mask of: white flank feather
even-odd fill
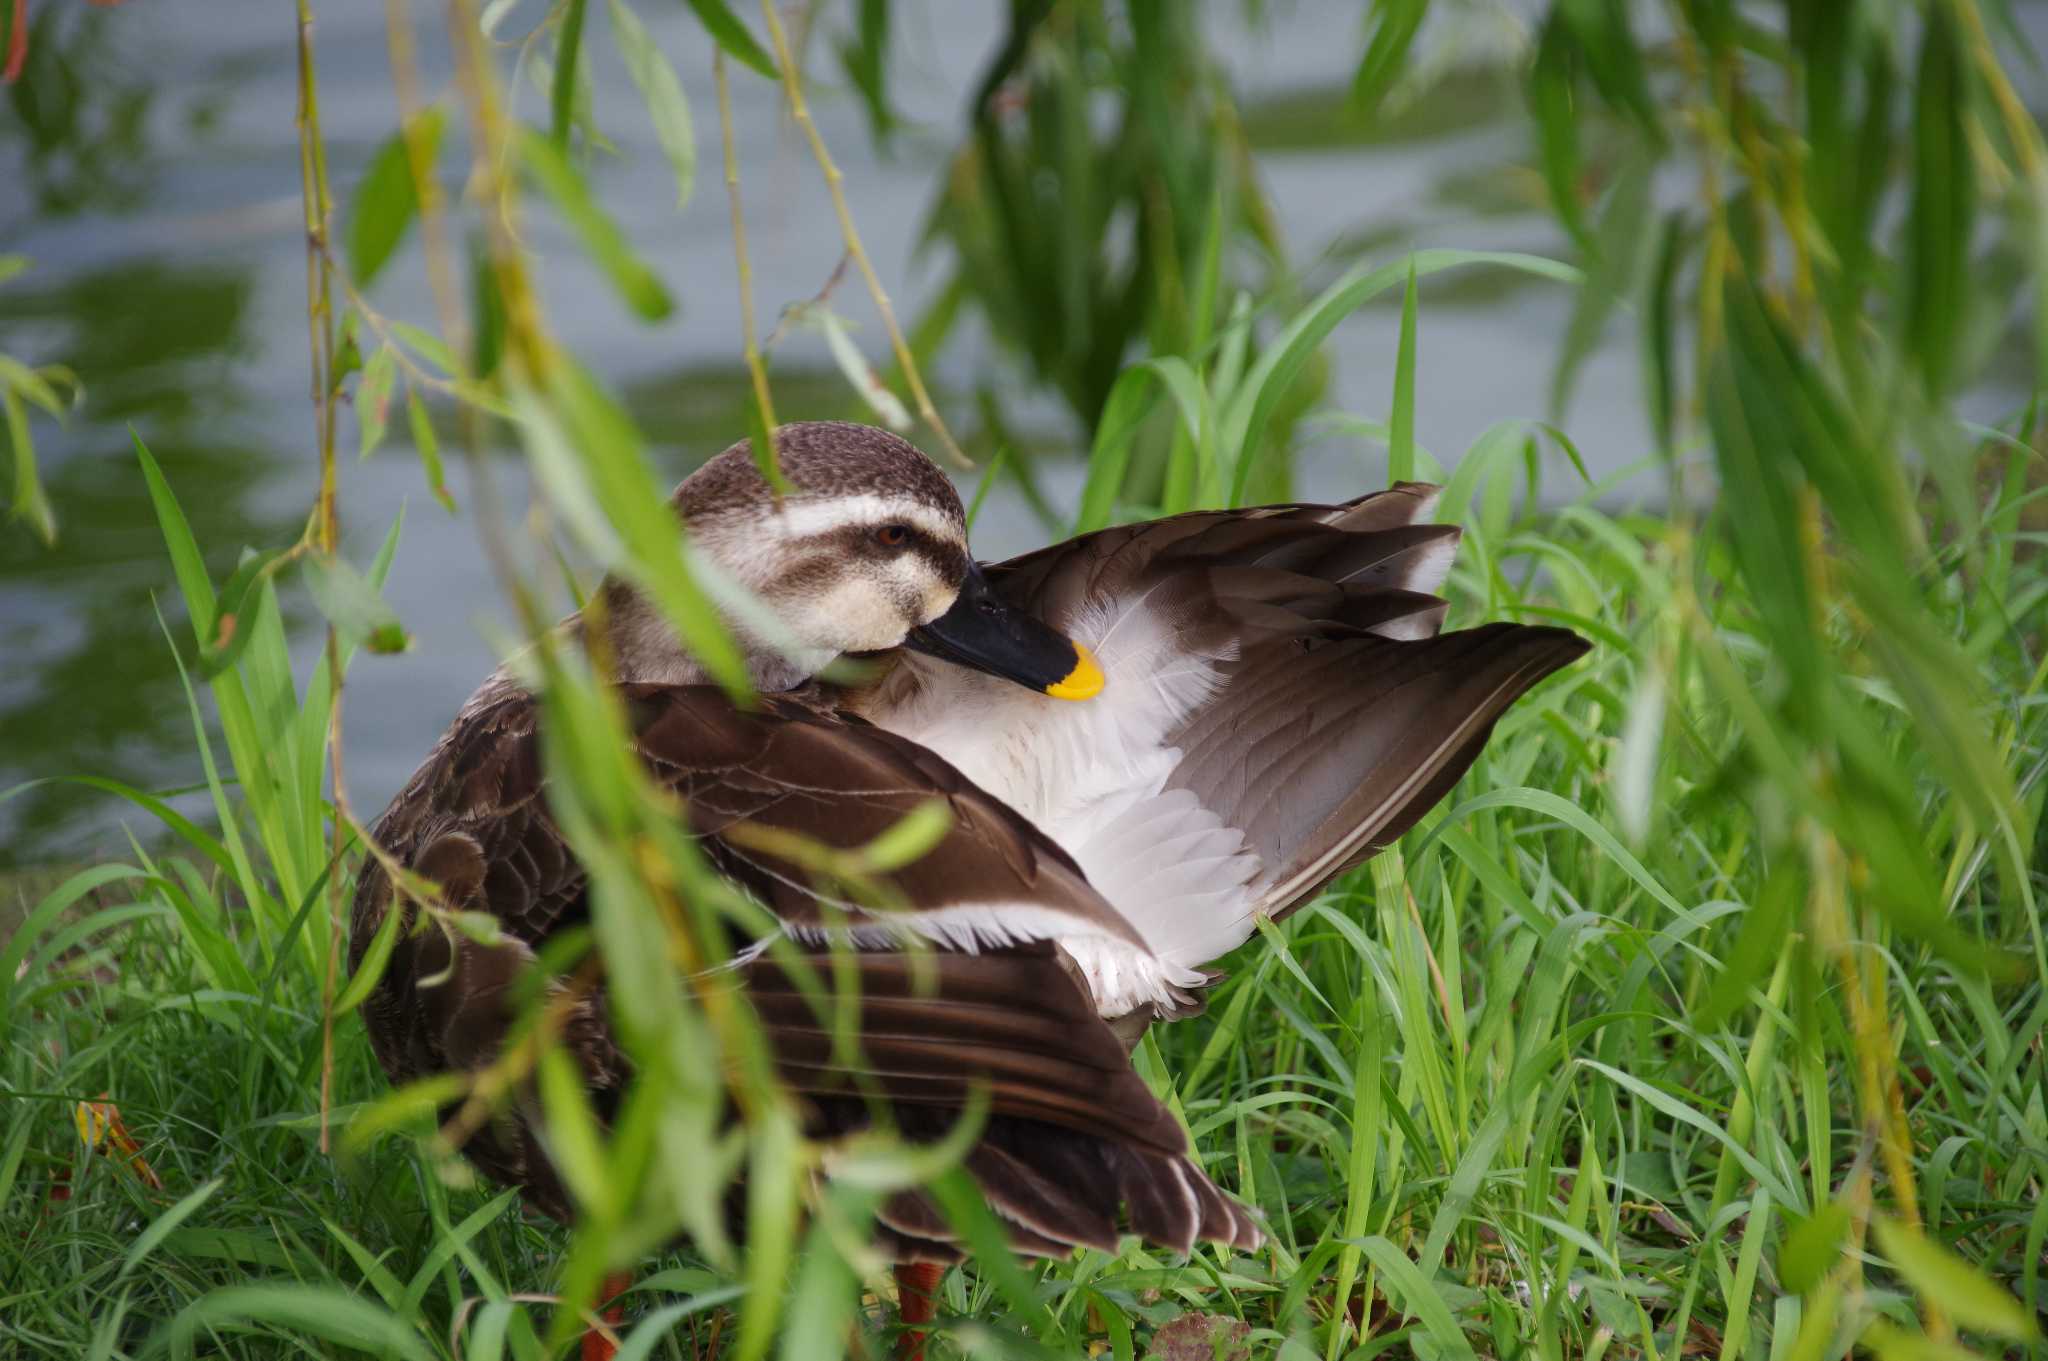
[[[1203,982],[1200,972],[1176,966],[1129,941],[1101,933],[1085,921],[1043,904],[1024,902],[988,902],[901,913],[871,914],[866,922],[837,928],[791,925],[785,928],[793,938],[817,945],[836,939],[862,949],[899,947],[908,932],[956,952],[968,954],[1030,941],[1054,939],[1078,966],[1102,1015],[1119,1016],[1144,1006],[1174,1007],[1182,990]]]
[[[909,702],[871,712],[873,721],[940,754],[983,790],[1005,801],[1073,856],[1097,891],[1129,921],[1146,942],[1149,954],[1109,937],[1053,934],[1088,979],[1099,1013],[1117,1017],[1200,980],[1194,968],[1246,938],[1253,905],[1249,884],[1260,867],[1238,833],[1188,792],[1164,789],[1183,754],[1165,735],[1215,691],[1222,656],[1192,655],[1168,618],[1148,606],[1149,594],[1083,610],[1062,625],[1092,650],[1106,677],[1101,695],[1080,704],[1040,696],[1009,682],[911,655],[923,684]],[[991,904],[989,911],[1006,916],[1016,907]],[[1221,950],[1212,943],[1235,935]]]

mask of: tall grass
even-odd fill
[[[1396,371],[1385,411],[1349,417],[1393,474],[1447,483],[1443,518],[1463,524],[1452,623],[1505,618],[1567,624],[1597,644],[1500,723],[1486,753],[1443,806],[1367,869],[1223,962],[1229,976],[1200,1020],[1154,1028],[1136,1055],[1186,1122],[1208,1170],[1266,1215],[1272,1242],[1257,1255],[1084,1252],[1069,1262],[1020,1265],[988,1239],[991,1225],[953,1173],[884,1140],[842,1154],[837,1184],[758,1060],[745,1016],[694,993],[662,962],[715,956],[729,903],[623,753],[603,676],[543,647],[537,664],[559,814],[599,888],[592,940],[640,1078],[615,1130],[600,1130],[544,1044],[520,1045],[493,1080],[536,1078],[582,1219],[572,1232],[526,1217],[514,1197],[476,1184],[431,1136],[448,1083],[388,1096],[349,1011],[375,970],[341,980],[329,968],[338,903],[363,854],[331,740],[347,672],[361,653],[405,644],[377,589],[404,536],[396,524],[377,559],[353,568],[338,552],[326,493],[305,537],[209,580],[175,487],[137,441],[186,619],[163,627],[185,670],[208,825],[156,793],[109,787],[143,816],[127,855],[23,891],[25,922],[0,946],[0,1339],[29,1356],[347,1354],[521,1358],[560,1354],[605,1268],[653,1256],[626,1326],[627,1355],[874,1355],[889,1342],[862,1226],[878,1187],[927,1180],[985,1252],[946,1282],[937,1354],[1893,1357],[2039,1352],[2048,1197],[2048,599],[2033,410],[1985,431],[1945,405],[1967,369],[1953,284],[1971,245],[1954,147],[1990,147],[1981,114],[2005,112],[1966,7],[1944,7],[1916,35],[1909,259],[1895,277],[1866,240],[1876,211],[1846,188],[1792,195],[1766,144],[1739,136],[1710,147],[1723,174],[1640,273],[1612,248],[1642,237],[1640,178],[1668,142],[1620,6],[1560,5],[1531,78],[1543,164],[1566,220],[1584,227],[1584,270],[1531,258],[1428,251],[1363,266],[1297,309],[1235,301],[1219,260],[1237,226],[1219,193],[1150,354],[1086,389],[1102,395],[1076,526],[1242,500],[1282,477],[1287,440],[1274,437],[1321,340],[1371,296],[1404,288]],[[549,332],[518,219],[544,201],[577,233],[628,309],[659,316],[668,289],[606,217],[579,169],[589,10],[579,0],[549,10],[546,130],[509,113],[502,76],[462,0],[456,89],[445,106],[417,89],[402,3],[393,4],[401,130],[340,220],[329,210],[311,36],[301,36],[310,305],[323,474],[334,470],[336,394],[352,388],[366,448],[384,437],[387,408],[402,399],[429,484],[441,485],[430,399],[453,399],[467,452],[487,415],[511,423],[563,532],[658,602],[716,674],[744,688],[712,604],[715,589],[679,551],[641,442],[622,410]],[[1520,268],[1577,289],[1574,338],[1641,292],[1661,442],[1646,464],[1704,440],[1724,490],[1711,514],[1618,509],[1553,425],[1493,430],[1437,467],[1415,426],[1416,369],[1432,356],[1417,281],[1448,268]],[[720,0],[692,0],[710,40],[742,77],[800,87],[779,13],[765,6],[763,42]],[[1698,108],[1745,112],[1744,41],[1702,8],[1681,32],[1709,60],[1673,66]],[[401,236],[418,224],[434,281],[441,335],[381,314],[367,294]],[[1579,203],[1585,180],[1575,108],[1610,101],[1643,139],[1637,165]],[[477,524],[528,629],[538,635],[560,589],[521,571],[529,553],[484,491]],[[1374,102],[1417,31],[1418,6],[1377,5],[1357,98]],[[298,572],[331,623],[326,666],[300,667],[280,621],[278,594]],[[679,85],[663,56],[630,49],[683,194]],[[1900,35],[1849,31],[1865,104],[1890,100]],[[447,120],[459,116],[473,157],[465,177],[482,210],[451,204],[434,173]],[[78,1111],[105,1094],[140,1147],[132,1154]],[[747,1177],[744,1250],[724,1240],[720,1198]],[[1810,256],[1808,272],[1771,268],[1773,231]],[[1771,176],[1770,214],[1725,177]],[[1140,430],[1165,431],[1151,463],[1134,455]]]
[[[1371,1356],[1390,1346],[1446,1355],[1818,1355],[1909,1327],[1923,1298],[1994,1348],[2025,1333],[2041,1295],[2045,987],[2038,971],[1991,977],[1928,940],[1888,933],[1857,942],[1898,1007],[1878,1058],[1901,1074],[1908,1171],[1922,1188],[1921,1228],[1850,1250],[1869,1219],[1895,1212],[1876,1130],[1859,1104],[1860,1036],[1815,952],[1790,948],[1752,962],[1760,920],[1798,910],[1755,851],[1766,830],[1728,790],[1747,734],[1716,667],[1760,684],[1770,663],[1728,555],[1692,547],[1681,579],[1667,521],[1575,504],[1532,517],[1500,493],[1516,469],[1504,459],[1459,512],[1468,534],[1452,617],[1562,620],[1600,641],[1595,656],[1514,710],[1460,790],[1400,847],[1238,952],[1206,1018],[1153,1030],[1138,1060],[1185,1116],[1209,1170],[1267,1214],[1274,1244],[1254,1257],[1201,1252],[1185,1266],[1142,1249],[1032,1268],[1022,1303],[999,1291],[987,1266],[951,1277],[946,1304],[958,1346],[1036,1355],[1021,1336],[1063,1355],[1104,1339],[1114,1355],[1141,1355],[1154,1329],[1191,1310],[1243,1320],[1258,1351]],[[566,1238],[408,1141],[384,1137],[336,1160],[319,1156],[319,868],[285,897],[290,789],[252,761],[223,802],[223,837],[172,823],[176,849],[84,870],[46,894],[6,948],[6,1118],[0,1132],[6,1337],[29,1353],[127,1355],[195,1344],[228,1355],[293,1354],[313,1338],[405,1355],[538,1355],[558,1277]],[[2013,750],[2036,838],[2048,729],[2039,665],[1985,594],[1957,593],[1952,635],[2016,723]],[[746,1283],[773,1290],[741,1257],[719,1268],[686,1253],[641,1283],[638,1331],[656,1355],[697,1355]],[[1930,804],[1931,852],[1954,865],[1951,919],[1976,942],[2026,944],[2034,928],[1945,806]],[[111,1092],[165,1190],[79,1143],[70,1108]],[[345,1122],[383,1089],[359,1032],[344,1023],[335,1040],[336,1117]],[[833,1292],[800,1288],[783,1299],[782,1354],[839,1335]],[[320,698],[258,690],[251,699],[288,723],[255,751],[289,750],[291,730],[321,727]],[[871,1276],[849,1244],[815,1230],[797,1280]],[[240,678],[290,675],[266,594]],[[1907,730],[1899,698],[1874,682],[1852,701],[1895,744]],[[1663,735],[1645,739],[1638,695],[1655,674],[1668,705]],[[2019,555],[2011,580],[2023,594],[2045,586],[2039,555]],[[1728,980],[1754,963],[1758,985],[1732,992]]]

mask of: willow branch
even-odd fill
[[[842,173],[834,163],[809,112],[787,35],[772,0],[762,0],[762,9],[775,51],[781,78],[793,117],[805,134],[828,189],[847,250],[859,268],[888,333],[896,359],[906,377],[921,417],[939,438],[945,453],[961,467],[973,467],[972,461],[961,450],[932,403],[910,347],[895,316],[894,309],[865,250],[844,195]]]
[[[721,129],[724,172],[729,206],[741,311],[743,351],[764,430],[772,434],[777,425],[764,363],[757,339],[751,268],[744,226],[726,59],[723,48],[714,51],[714,70]]]
[[[448,229],[445,201],[429,150],[421,134],[417,116],[424,106],[416,47],[407,0],[386,0],[387,45],[409,168],[415,192],[428,280],[442,331],[459,365],[464,363],[468,350],[467,328]],[[469,376],[459,370],[457,378]]]
[[[338,549],[334,391],[335,326],[332,305],[332,268],[327,245],[331,206],[320,126],[312,48],[312,17],[308,0],[298,0],[298,125],[307,252],[307,306],[319,481],[313,528],[318,552],[331,559]],[[331,1150],[330,1126],[334,1049],[334,1001],[338,976],[343,904],[343,878],[330,874],[326,888],[328,927],[322,984],[322,1022],[318,1146],[323,1155]],[[325,661],[330,685],[326,735],[334,816],[331,820],[331,863],[339,865],[348,837],[340,810],[345,807],[341,755],[342,671],[338,633],[331,622],[325,634]]]

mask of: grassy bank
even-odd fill
[[[1994,1355],[2039,1306],[2048,1128],[2041,923],[2000,883],[1995,855],[1935,785],[1886,682],[1858,676],[1845,692],[1922,793],[1946,933],[1917,937],[1809,879],[1794,889],[1758,849],[1801,810],[1773,804],[1746,761],[1744,695],[1774,684],[1751,600],[1712,529],[1577,504],[1533,520],[1511,508],[1524,446],[1514,437],[1462,464],[1445,512],[1468,526],[1451,619],[1562,620],[1597,640],[1596,653],[1513,711],[1458,791],[1393,853],[1239,951],[1206,1017],[1153,1031],[1139,1062],[1185,1116],[1210,1173],[1265,1212],[1271,1249],[1180,1263],[1137,1251],[1030,1268],[1022,1299],[973,1269],[951,1276],[941,1354],[1170,1354],[1181,1314],[1215,1314],[1261,1355],[1823,1356],[1847,1339],[1956,1326]],[[271,855],[292,840],[288,794],[260,768],[219,789],[235,836],[172,824],[169,850],[83,869],[33,902],[5,949],[0,1163],[0,1336],[17,1356],[221,1354],[541,1355],[567,1237],[395,1133],[333,1158],[318,1151],[324,981],[314,881],[289,900]],[[1989,544],[2002,576],[1989,583],[1955,563],[1932,592],[1987,704],[1978,717],[2019,783],[2035,877],[2048,720],[2039,661],[2042,553]],[[680,1254],[641,1283],[627,1331],[655,1356],[702,1356],[730,1346],[740,1279]],[[332,1099],[340,1125],[384,1091],[357,1026],[344,1017],[333,1036]],[[81,1143],[74,1107],[109,1095],[157,1179]],[[782,1354],[838,1333],[841,1306],[801,1289],[784,1301]],[[276,685],[283,638],[260,611],[244,679]],[[1866,1083],[1895,1077],[1896,1130],[1868,1109]],[[856,1322],[872,1355],[888,1344],[872,1297]],[[1903,1170],[1918,1190],[1914,1230],[1893,1177]],[[246,868],[266,897],[253,908],[238,884]],[[138,836],[166,840],[138,807]]]

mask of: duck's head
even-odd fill
[[[1059,698],[1084,699],[1101,689],[1102,675],[1085,648],[999,598],[968,550],[965,512],[952,482],[915,446],[884,430],[846,422],[803,422],[777,428],[778,463],[789,487],[778,500],[760,473],[745,440],[714,457],[677,487],[673,501],[693,545],[770,609],[782,629],[784,646],[808,655],[808,671],[832,656],[910,647]]]

